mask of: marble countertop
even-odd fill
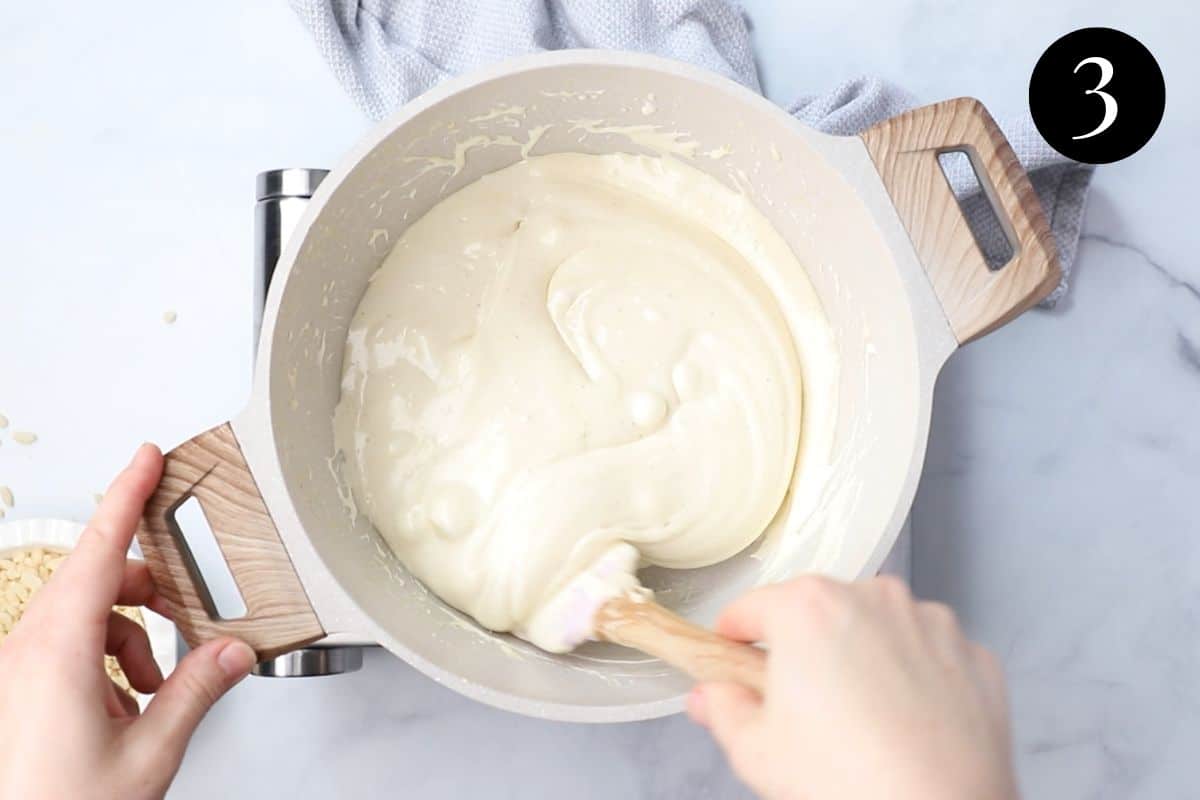
[[[1020,780],[1029,797],[1164,798],[1194,796],[1193,766],[1200,741],[1200,546],[1196,493],[1200,474],[1200,265],[1195,258],[1196,226],[1183,214],[1197,178],[1195,141],[1200,105],[1184,77],[1196,74],[1194,4],[1156,0],[1140,2],[879,3],[872,13],[754,0],[748,2],[768,94],[780,103],[862,72],[887,76],[929,99],[977,95],[998,114],[1023,106],[1027,75],[1040,52],[1060,34],[1085,25],[1108,24],[1137,35],[1157,55],[1168,81],[1168,108],[1160,132],[1141,154],[1097,173],[1072,290],[1057,310],[1032,312],[955,356],[939,380],[926,470],[913,512],[915,589],[958,608],[969,633],[1000,652],[1010,674]],[[10,516],[88,517],[93,498],[139,440],[174,443],[239,411],[249,392],[252,178],[273,166],[328,166],[367,128],[283,3],[104,4],[49,1],[7,9],[0,31],[0,148],[5,153],[4,262],[0,269],[0,412],[41,438],[34,447],[0,446],[0,480],[18,495]],[[315,681],[248,680],[219,705],[194,740],[171,797],[321,796],[726,798],[746,795],[706,735],[681,718],[599,728],[546,723],[489,709],[443,689],[384,653],[371,653],[359,674]]]

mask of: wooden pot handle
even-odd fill
[[[1059,283],[1061,273],[1052,233],[1039,201],[1026,174],[998,126],[978,99],[960,98],[918,108],[875,125],[860,135],[907,230],[958,341],[964,344],[1003,325],[1045,297]],[[958,151],[965,152],[1013,250],[1013,258],[999,269],[989,269],[937,159],[940,154]]]
[[[197,436],[165,454],[162,480],[147,504],[136,535],[158,592],[167,600],[175,623],[187,643],[193,647],[220,636],[234,636],[248,643],[262,660],[271,658],[325,636],[263,501],[230,425],[226,423]],[[220,619],[209,592],[175,520],[175,511],[190,497],[195,497],[201,506],[246,606],[246,615],[237,619]]]

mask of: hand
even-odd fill
[[[952,610],[941,604],[914,601],[903,581],[888,576],[850,585],[812,576],[755,590],[729,606],[718,621],[719,632],[741,641],[764,641],[769,648],[765,697],[731,684],[701,684],[694,689],[687,705],[692,718],[709,728],[741,778],[766,798],[941,800],[1008,800],[1017,796],[1012,763],[1006,695],[1002,671],[992,654],[963,637]]]
[[[163,455],[152,445],[142,445],[129,466],[114,481],[76,547],[37,595],[0,649],[0,727],[4,741],[0,751],[0,797],[75,800],[79,798],[119,798],[127,800],[162,797],[177,770],[190,737],[211,705],[249,672],[255,657],[248,645],[234,639],[214,640],[188,654],[165,682],[154,660],[144,628],[112,611],[114,605],[144,606],[163,613],[165,605],[155,591],[144,563],[125,558],[145,501],[160,481]],[[102,663],[104,653],[115,655],[134,689],[156,695],[142,716],[132,698],[111,682]]]

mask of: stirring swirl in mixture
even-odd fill
[[[587,575],[589,596],[628,589],[637,562],[684,569],[728,559],[760,535],[777,512],[792,479],[801,427],[801,375],[793,335],[760,274],[766,260],[772,269],[801,269],[777,233],[748,200],[699,171],[674,160],[630,155],[556,154],[528,159],[483,178],[440,201],[400,238],[364,294],[348,334],[335,436],[355,499],[403,563],[436,594],[494,631],[514,631],[548,650],[567,650],[582,637],[546,620],[562,611],[563,591]]]

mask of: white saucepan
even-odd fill
[[[715,567],[691,571],[653,571],[645,577],[665,604],[704,624],[726,603],[756,583],[814,569],[848,579],[872,574],[884,560],[908,512],[922,468],[936,374],[955,348],[1000,326],[1041,299],[1060,279],[1051,233],[1029,181],[998,128],[978,101],[964,98],[915,109],[854,137],[832,137],[806,128],[770,102],[733,82],[673,61],[621,53],[572,51],[522,58],[442,85],[408,104],[373,130],[320,186],[279,263],[268,299],[251,403],[240,417],[194,438],[167,454],[165,475],[138,531],[142,549],[186,639],[193,644],[224,633],[240,636],[265,658],[338,633],[375,641],[434,679],[480,701],[534,716],[577,721],[621,721],[661,716],[681,709],[688,681],[659,661],[610,645],[592,645],[555,657],[509,636],[491,634],[439,601],[404,571],[366,519],[351,514],[334,457],[331,416],[338,398],[346,328],[370,277],[403,230],[445,195],[526,155],[565,151],[646,153],[681,158],[749,196],[805,265],[834,332],[839,363],[835,431],[819,491],[788,499],[771,540]],[[220,619],[174,522],[174,510],[191,495],[201,503],[248,609],[243,619]],[[937,161],[940,153],[966,153],[1014,251],[999,270],[989,270]]]

